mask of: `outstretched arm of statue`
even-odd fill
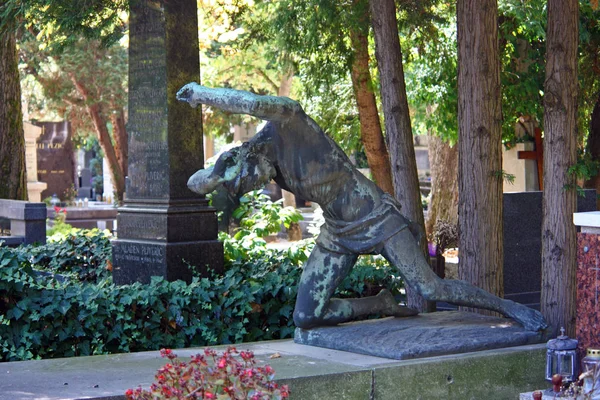
[[[193,82],[182,87],[177,94],[177,99],[181,101],[186,101],[193,107],[197,107],[198,104],[204,104],[218,108],[227,112],[251,115],[264,120],[275,121],[283,121],[289,119],[297,112],[301,110],[301,106],[295,101],[286,97],[268,96],[257,95],[250,92],[238,90],[222,88],[215,89],[202,86]]]

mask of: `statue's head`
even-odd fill
[[[215,165],[198,171],[188,180],[188,188],[193,191],[200,194],[205,195],[215,190],[219,185],[223,185],[228,191],[234,195],[241,195],[250,191],[260,189],[274,177],[276,173],[272,163],[267,156],[262,145],[256,145],[249,142],[229,150],[220,155]]]

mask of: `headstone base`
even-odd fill
[[[301,344],[401,360],[463,353],[540,343],[547,340],[542,333],[527,331],[519,324],[509,319],[493,317],[459,311],[449,311],[424,314],[406,318],[388,318],[348,323],[332,327],[323,327],[307,330],[296,328],[294,342]]]
[[[176,204],[131,204],[118,208],[117,223],[117,239],[113,241],[113,279],[115,284],[121,285],[135,282],[150,283],[152,276],[160,276],[170,281],[181,279],[189,283],[196,274],[206,276],[209,269],[221,273],[223,266],[223,244],[217,240],[217,219],[214,208],[206,206],[204,201],[198,203],[193,201]]]
[[[216,240],[178,243],[155,242],[135,240],[118,239],[113,242],[113,282],[118,285],[130,284],[136,282],[147,284],[151,282],[152,276],[160,276],[169,281],[183,280],[189,283],[195,275],[199,274],[205,276],[210,268],[219,272],[222,270],[223,255],[223,244]]]

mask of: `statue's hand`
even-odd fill
[[[200,86],[196,82],[192,82],[185,85],[177,92],[176,96],[177,100],[182,101],[188,102],[191,106],[195,108],[199,103],[196,99],[194,95],[195,93],[195,89]]]

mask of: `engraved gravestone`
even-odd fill
[[[43,132],[37,141],[37,172],[39,180],[47,183],[47,188],[41,194],[41,200],[55,194],[64,201],[65,197],[65,192],[73,186],[75,181],[75,163],[69,122],[64,121],[62,122],[42,122],[36,124],[43,128]]]
[[[203,165],[201,109],[193,110],[175,99],[176,91],[186,82],[199,79],[199,56],[197,32],[197,9],[195,0],[182,0],[171,2],[144,0],[130,0],[129,119],[128,123],[129,157],[125,204],[119,210],[117,220],[118,238],[113,245],[113,276],[116,284],[126,284],[137,281],[148,283],[152,276],[162,276],[169,280],[191,280],[193,274],[188,265],[194,265],[202,272],[209,268],[221,270],[223,262],[222,244],[217,241],[217,217],[214,209],[209,207],[206,199],[188,190],[186,180]]]

